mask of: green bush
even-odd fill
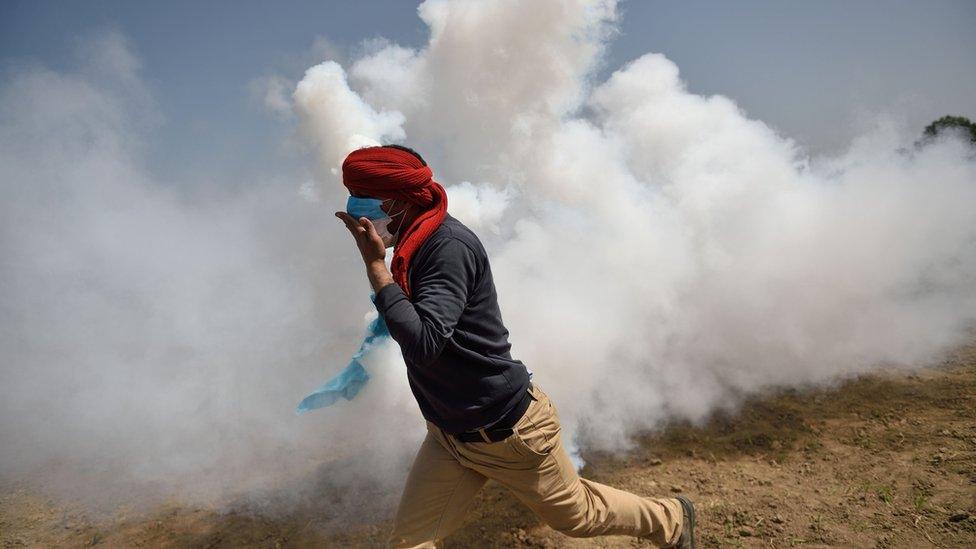
[[[961,131],[963,135],[968,135],[971,143],[976,144],[976,125],[966,117],[958,116],[950,116],[946,115],[929,124],[924,130],[924,138],[928,140],[936,137],[946,130],[954,130]]]

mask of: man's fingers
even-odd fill
[[[343,221],[347,228],[357,240],[361,237],[366,235],[365,229],[347,213],[343,212],[336,212],[336,216],[340,218]]]
[[[342,220],[353,235],[364,260],[368,265],[377,259],[382,260],[385,256],[385,247],[382,239],[379,235],[371,221],[367,217],[362,217],[355,219],[346,212],[336,211],[335,215]]]
[[[353,218],[349,214],[345,212],[336,212],[336,216],[346,224],[348,228],[353,228],[357,224]]]
[[[371,240],[382,240],[371,221],[367,218],[363,217],[359,220],[360,225],[365,229],[367,238]]]

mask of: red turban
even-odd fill
[[[395,281],[409,298],[411,294],[407,274],[411,257],[426,239],[437,229],[447,213],[447,197],[445,188],[432,179],[432,170],[410,152],[391,147],[374,146],[355,150],[347,156],[342,165],[343,183],[352,193],[383,199],[399,199],[414,203],[425,209],[406,230],[401,225],[392,262],[392,273]]]

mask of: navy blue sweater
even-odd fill
[[[487,254],[476,234],[448,213],[439,227],[420,247],[411,259],[408,276],[413,299],[409,300],[397,284],[390,284],[380,289],[374,301],[392,336],[399,343],[406,365],[409,384],[425,418],[446,431],[453,434],[489,426],[514,408],[524,395],[529,383],[529,375],[524,363],[511,357],[507,330],[503,324]]]

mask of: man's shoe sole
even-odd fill
[[[696,518],[695,517],[695,511],[693,503],[686,496],[677,496],[676,498],[681,504],[682,510],[684,515],[681,535],[676,546],[677,549],[695,549],[696,547],[694,534]]]

